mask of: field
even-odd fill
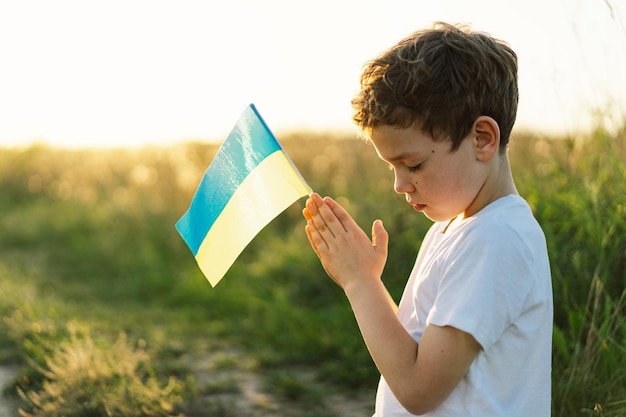
[[[378,374],[367,353],[344,295],[326,276],[304,237],[301,200],[284,212],[258,235],[215,289],[211,288],[173,226],[186,209],[200,179],[216,150],[215,144],[188,143],[173,147],[107,150],[63,150],[36,144],[24,149],[0,149],[0,369],[14,370],[1,399],[27,416],[302,416],[370,416]],[[626,416],[626,127],[615,133],[599,131],[584,137],[548,138],[526,133],[514,133],[510,154],[518,189],[531,205],[546,234],[551,258],[555,304],[553,367],[553,416]],[[375,218],[382,218],[391,236],[390,255],[384,278],[394,297],[398,299],[429,221],[413,212],[392,189],[392,175],[367,144],[355,138],[302,132],[279,137],[290,155],[315,191],[336,197],[367,231]]]

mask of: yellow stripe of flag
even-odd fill
[[[201,270],[213,287],[219,282],[252,239],[274,218],[301,197],[309,195],[312,191],[258,113],[254,105],[250,105],[244,112],[222,145],[206,172],[187,211],[176,224],[177,229],[191,250]]]
[[[275,217],[303,195],[309,194],[311,190],[294,175],[292,166],[285,154],[280,150],[270,155],[257,166],[240,185],[207,234],[196,255],[198,265],[211,284],[215,286],[234,262],[239,254],[264,227]]]

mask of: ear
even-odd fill
[[[477,159],[483,161],[488,161],[498,152],[500,143],[500,131],[497,122],[492,118],[488,116],[479,116],[473,124],[471,133],[474,138],[474,143]]]

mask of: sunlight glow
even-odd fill
[[[164,144],[187,140],[222,140],[244,107],[254,102],[274,131],[352,129],[350,99],[355,91],[362,64],[412,31],[429,25],[436,20],[465,23],[508,41],[519,54],[521,99],[517,127],[549,132],[571,133],[592,126],[594,115],[622,123],[626,110],[626,9],[623,2],[608,0],[532,0],[520,2],[444,0],[429,3],[412,0],[368,1],[359,0],[310,2],[233,0],[229,2],[121,0],[103,2],[26,0],[0,3],[0,51],[3,60],[0,72],[0,145],[22,145],[37,141],[72,147]]]

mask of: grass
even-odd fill
[[[355,393],[375,387],[378,375],[361,339],[345,297],[325,275],[303,234],[302,201],[289,208],[258,235],[215,289],[211,289],[173,226],[186,209],[200,178],[217,149],[211,144],[190,143],[171,148],[146,148],[138,150],[67,151],[38,145],[23,149],[3,149],[0,153],[0,330],[0,363],[18,363],[22,370],[6,394],[17,398],[24,416],[185,415],[245,416],[280,409],[285,416],[327,416],[335,414],[326,398],[337,392]],[[512,140],[511,159],[519,191],[527,198],[546,234],[551,258],[555,303],[553,367],[553,416],[617,416],[626,414],[626,192],[626,129],[610,134],[600,129],[591,136],[576,138],[548,138],[519,132]],[[429,221],[410,213],[401,196],[393,195],[391,174],[369,146],[353,138],[301,133],[281,136],[284,146],[314,190],[337,198],[367,231],[375,218],[382,218],[391,235],[389,260],[383,277],[394,297],[398,300]],[[265,395],[253,401],[254,412],[244,408],[234,399],[246,388],[236,372],[256,374]]]
[[[32,366],[43,378],[39,390],[17,390],[27,405],[21,415],[29,417],[44,416],[92,415],[113,416],[117,415],[132,416],[152,415],[157,416],[172,416],[175,408],[182,400],[180,394],[184,386],[172,377],[167,385],[161,387],[155,376],[149,374],[147,364],[149,357],[145,351],[129,344],[123,332],[112,345],[98,345],[88,332],[78,332],[72,329],[68,339],[47,347],[48,353],[45,358],[45,366],[41,367],[34,362]],[[45,345],[49,342],[44,339],[41,343]]]
[[[553,416],[592,415],[617,416],[626,414],[626,323],[623,318],[626,311],[626,195],[623,184],[626,177],[626,130],[612,136],[599,129],[592,137],[546,141],[535,139],[532,149],[537,151],[539,159],[531,168],[522,168],[522,162],[533,158],[520,151],[517,169],[522,172],[521,193],[527,196],[546,234],[551,258],[555,304],[553,387]]]

